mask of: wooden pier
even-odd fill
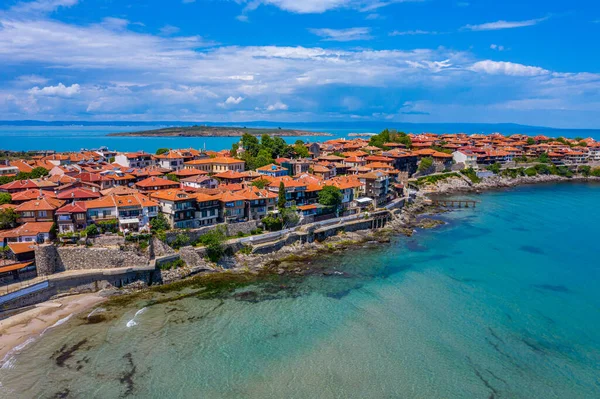
[[[475,208],[478,201],[472,200],[455,200],[447,199],[449,200],[440,199],[438,200],[432,200],[432,204],[437,206],[450,207],[457,207],[461,208],[463,207],[467,208],[471,207]]]

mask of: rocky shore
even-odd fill
[[[600,178],[594,177],[575,176],[570,178],[553,175],[537,175],[535,176],[520,176],[513,178],[509,177],[495,176],[487,178],[476,184],[469,184],[465,179],[453,177],[438,182],[432,185],[427,186],[428,194],[448,194],[478,192],[508,188],[524,185],[564,182],[600,182]]]

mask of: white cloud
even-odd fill
[[[490,49],[491,49],[499,51],[504,51],[505,49],[506,48],[502,45],[492,44],[490,45]]]
[[[76,5],[80,0],[37,0],[35,1],[28,1],[30,2],[23,1],[19,2],[12,7],[11,10],[13,12],[26,14],[27,13],[46,13],[51,12],[61,7],[70,7]]]
[[[160,34],[167,36],[170,36],[175,34],[179,32],[180,30],[181,29],[177,27],[172,25],[165,25],[159,29]]]
[[[221,46],[206,42],[200,37],[163,36],[141,33],[125,20],[111,19],[89,25],[62,22],[39,14],[16,15],[9,10],[0,14],[0,119],[30,119],[167,120],[303,120],[348,119],[351,114],[366,118],[399,118],[403,120],[433,121],[480,120],[485,117],[499,121],[511,121],[515,108],[499,107],[492,109],[492,105],[535,98],[547,101],[561,99],[562,108],[573,114],[561,114],[561,123],[600,121],[588,108],[600,102],[600,75],[591,73],[559,73],[535,66],[481,59],[469,51],[458,51],[442,47],[409,50],[354,48],[344,49],[295,46]],[[420,107],[406,106],[398,112],[398,101],[405,101],[404,93],[411,93],[413,104],[420,104],[427,99],[429,103]],[[62,82],[78,82],[69,86],[49,82]],[[541,113],[536,123],[545,124],[544,117]],[[242,106],[234,103],[243,97]]]
[[[235,17],[238,21],[243,22],[249,22],[249,17],[246,15],[242,14]]]
[[[283,111],[288,110],[288,105],[285,104],[281,102],[277,102],[273,104],[267,106],[266,111],[270,112],[277,111]]]
[[[487,60],[474,63],[469,69],[476,72],[482,72],[493,75],[525,76],[534,76],[545,75],[550,73],[548,70],[538,67],[509,62],[500,62]]]
[[[220,107],[225,107],[228,105],[239,105],[243,100],[244,102],[244,98],[240,96],[238,97],[229,96],[225,101],[217,104]]]
[[[225,102],[225,104],[239,104],[245,99],[242,97],[235,97],[229,96]]]
[[[370,12],[394,3],[415,2],[420,2],[425,0],[333,0],[233,0],[239,3],[247,3],[244,11],[250,11],[255,9],[261,5],[269,5],[277,7],[285,11],[304,14],[313,13],[323,13],[332,10],[342,8],[349,8],[358,10],[362,12]]]
[[[130,23],[131,22],[126,19],[110,17],[105,17],[107,18],[104,18],[101,24],[108,29],[117,30],[122,30],[126,28]]]
[[[548,19],[548,16],[543,18],[533,19],[521,21],[509,21],[501,20],[494,22],[485,23],[476,25],[467,25],[462,28],[463,29],[475,31],[481,31],[496,30],[517,28],[531,26],[535,25]]]
[[[310,32],[322,38],[326,41],[337,41],[341,42],[361,40],[368,40],[372,38],[370,34],[370,28],[364,27],[355,27],[357,28],[339,29],[330,29],[326,28],[318,29],[309,29]]]
[[[409,35],[407,36],[420,35],[434,35],[438,33],[439,32],[434,31],[418,30],[398,31],[396,30],[389,33],[389,36],[404,36]]]
[[[39,87],[35,87],[29,90],[29,93],[35,96],[47,96],[70,97],[76,95],[80,93],[80,84],[74,84],[70,86],[66,86],[60,82],[57,86],[47,86],[40,89]]]
[[[434,72],[439,72],[445,69],[452,67],[450,60],[436,61],[415,61],[407,60],[406,63],[413,68],[421,69],[425,69]]]

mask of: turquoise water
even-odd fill
[[[204,300],[193,297],[159,305],[137,303],[106,323],[85,325],[78,316],[50,331],[16,355],[11,367],[0,369],[1,394],[7,397],[61,397],[220,398],[600,398],[600,264],[598,256],[600,185],[566,184],[520,188],[472,196],[481,202],[476,209],[464,209],[442,216],[449,224],[435,230],[419,231],[412,237],[398,237],[390,243],[327,256],[311,265],[315,273],[304,277],[278,277],[241,290],[234,297]],[[60,360],[58,355],[75,347],[71,358]]]
[[[107,137],[108,133],[136,131],[162,128],[166,125],[121,126],[13,126],[0,124],[0,149],[17,151],[24,150],[78,151],[82,149],[91,149],[105,146],[117,151],[147,151],[153,153],[159,148],[205,148],[209,150],[220,150],[230,148],[233,143],[240,140],[235,137],[202,137],[196,138],[174,137],[141,138],[137,137]],[[600,140],[600,130],[548,129],[507,125],[455,124],[413,124],[405,126],[400,125],[372,124],[358,123],[354,125],[347,123],[318,125],[314,124],[285,125],[284,127],[331,133],[332,137],[284,137],[289,144],[299,139],[303,140],[322,141],[333,138],[348,137],[348,133],[376,133],[387,127],[412,132],[456,133],[460,132],[473,133],[490,133],[499,131],[505,134],[521,133],[534,135],[539,134],[570,137],[593,137]],[[265,123],[266,124],[248,124],[248,127],[277,127],[277,125]]]

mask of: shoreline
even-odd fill
[[[180,290],[190,286],[201,287],[225,285],[225,289],[230,289],[239,281],[246,283],[257,281],[262,277],[273,275],[292,275],[301,276],[319,272],[311,269],[311,260],[329,254],[341,251],[356,250],[382,244],[388,244],[393,236],[411,236],[416,229],[433,229],[444,223],[428,217],[452,211],[443,207],[427,204],[426,200],[432,195],[454,195],[464,193],[478,193],[526,185],[546,184],[568,182],[600,182],[600,178],[545,176],[506,178],[498,177],[491,181],[470,185],[458,177],[435,183],[436,192],[419,192],[415,201],[401,210],[392,213],[392,218],[385,227],[377,230],[365,230],[354,232],[346,232],[331,237],[321,242],[305,243],[286,246],[272,253],[251,255],[237,254],[225,260],[234,267],[228,269],[220,268],[213,271],[194,274],[185,270],[177,277],[165,284],[140,287],[132,291],[133,286],[125,290],[108,290],[91,293],[84,293],[62,297],[37,304],[32,308],[15,314],[0,321],[0,367],[10,367],[11,358],[40,337],[49,329],[59,326],[73,317],[102,303],[112,306],[119,306],[160,293]]]
[[[108,300],[97,292],[67,296],[40,303],[31,308],[8,317],[0,321],[0,368],[10,368],[14,360],[14,356],[44,335],[49,330],[57,327],[65,323],[73,317]]]

